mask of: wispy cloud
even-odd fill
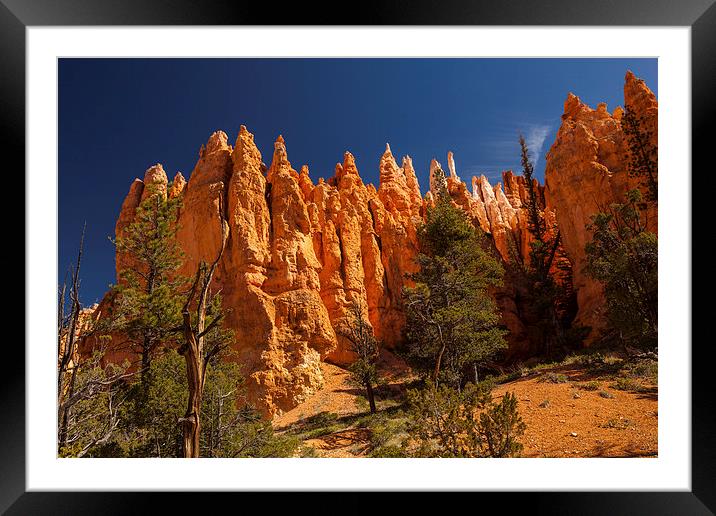
[[[530,152],[535,170],[542,154],[543,147],[550,130],[549,125],[533,125],[528,128],[525,135],[525,141]]]
[[[480,155],[484,157],[486,161],[468,164],[462,168],[463,177],[470,177],[474,175],[485,175],[491,183],[501,180],[502,172],[506,170],[511,170],[517,174],[521,174],[519,135],[523,135],[529,150],[530,158],[535,169],[538,170],[538,166],[546,151],[547,139],[555,125],[555,120],[542,120],[538,122],[530,122],[518,121],[512,122],[503,127],[496,128],[490,138],[475,143]]]

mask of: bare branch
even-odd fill
[[[198,336],[199,338],[203,337],[207,334],[222,320],[224,316],[223,314],[218,314],[210,323]]]

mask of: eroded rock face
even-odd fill
[[[199,153],[199,158],[188,182],[178,173],[170,185],[160,164],[148,169],[144,181],[135,180],[124,203],[117,224],[118,236],[133,219],[137,207],[150,186],[161,195],[180,199],[177,240],[185,255],[179,273],[192,278],[200,262],[212,262],[220,251],[222,222],[228,222],[229,239],[213,281],[213,289],[221,290],[228,327],[236,332],[235,359],[242,364],[249,381],[249,398],[268,415],[276,415],[299,404],[324,384],[319,364],[323,360],[347,366],[355,358],[340,330],[350,322],[352,304],[359,304],[384,345],[393,346],[400,342],[404,321],[400,292],[406,282],[405,274],[415,270],[416,232],[423,204],[417,179],[409,156],[398,166],[388,147],[381,161],[381,180],[379,190],[362,182],[353,156],[347,152],[331,180],[313,185],[306,165],[298,173],[291,166],[283,137],[277,138],[270,168],[266,166],[250,132],[242,126],[233,148],[222,131],[214,132]],[[117,255],[118,276],[130,264],[125,256]]]
[[[124,229],[134,220],[136,209],[140,205],[144,185],[143,181],[138,178],[133,181],[122,205],[115,227],[115,233],[116,237],[121,237],[124,233]],[[126,254],[118,252],[116,256],[116,273],[117,281],[121,282],[121,271],[128,269],[132,266],[132,258]]]
[[[471,182],[471,191],[469,191],[467,185],[458,178],[453,168],[447,180],[448,190],[454,202],[470,215],[474,224],[491,237],[500,256],[505,262],[513,260],[529,264],[530,244],[533,240],[528,228],[528,215],[527,211],[528,191],[525,178],[514,174],[509,170],[502,173],[502,181],[492,186],[484,175],[479,177],[473,176]],[[537,194],[537,204],[544,218],[549,237],[556,223],[554,210],[545,206],[544,188],[537,181],[533,180],[535,190]]]
[[[138,178],[134,180],[126,197],[122,205],[118,219],[115,226],[115,234],[117,238],[123,237],[125,228],[134,220],[137,208],[142,201],[146,199],[149,195],[154,194],[166,199],[167,195],[168,180],[165,172],[161,164],[156,164],[148,169],[145,173],[143,181]],[[132,257],[126,254],[119,252],[116,258],[116,271],[118,283],[122,283],[123,279],[121,275],[121,271],[136,267],[137,265]]]
[[[323,378],[319,365],[321,359],[335,348],[335,334],[319,294],[318,270],[320,266],[312,246],[307,208],[298,181],[298,173],[291,168],[282,137],[276,141],[272,164],[267,174],[252,135],[242,126],[234,149],[230,157],[232,165],[227,194],[227,214],[230,232],[228,249],[220,264],[217,286],[223,289],[224,305],[229,311],[226,324],[236,332],[236,353],[249,378],[249,396],[266,414],[271,415],[294,407],[322,386]]]
[[[380,187],[363,184],[353,155],[347,151],[330,179],[314,183],[305,164],[297,173],[289,161],[286,143],[280,136],[275,143],[270,167],[265,165],[251,133],[243,125],[232,148],[224,132],[216,131],[202,148],[188,182],[178,173],[170,185],[160,164],[147,170],[144,181],[135,180],[123,204],[116,226],[118,236],[130,222],[149,184],[162,195],[181,199],[178,240],[186,256],[180,273],[192,277],[200,261],[212,262],[219,251],[222,222],[229,223],[229,240],[215,275],[213,288],[221,289],[228,327],[235,331],[235,360],[242,364],[248,380],[249,397],[266,415],[273,416],[295,407],[323,385],[321,360],[347,366],[355,357],[341,331],[350,321],[352,304],[359,304],[377,336],[387,348],[401,344],[405,320],[400,291],[410,283],[408,275],[416,271],[417,229],[435,198],[434,171],[442,167],[434,158],[430,164],[430,189],[423,199],[411,158],[406,155],[399,166],[388,145],[380,160]],[[560,229],[565,250],[574,263],[575,286],[579,291],[580,322],[595,324],[601,300],[598,288],[580,273],[584,260],[583,250],[587,237],[584,225],[600,203],[632,186],[624,168],[624,138],[620,126],[621,109],[610,114],[603,104],[592,110],[571,94],[565,105],[562,126],[547,159],[547,186],[535,185],[537,200],[549,231]],[[472,177],[470,188],[460,179],[453,154],[449,152],[446,184],[452,198],[488,236],[495,253],[505,261],[529,262],[530,240],[527,209],[528,189],[524,178],[506,170],[500,183],[491,186],[486,177]],[[516,290],[509,284],[494,292],[505,325],[510,331],[508,356],[529,353],[527,333]],[[625,89],[626,102],[656,126],[657,101],[643,83],[628,74]],[[125,256],[117,255],[117,273],[132,265]]]
[[[602,102],[595,110],[585,104],[576,96],[570,93],[565,103],[561,126],[555,141],[547,155],[545,178],[545,194],[547,207],[556,212],[556,219],[561,231],[563,246],[573,264],[573,278],[579,308],[576,321],[592,328],[591,339],[603,327],[604,321],[602,314],[604,303],[603,293],[599,283],[588,277],[583,271],[586,262],[584,248],[592,235],[584,228],[596,212],[623,198],[624,192],[638,186],[638,182],[628,176],[628,147],[621,123],[623,108],[617,107],[612,114]],[[654,95],[643,82],[629,72],[626,76],[624,90],[625,102],[638,116],[643,117],[646,127],[652,132],[653,144],[657,143],[658,104]],[[649,214],[649,229],[656,231],[657,220],[655,211]]]
[[[407,276],[417,270],[417,230],[430,203],[430,192],[423,200],[411,157],[405,156],[399,166],[388,145],[379,164],[380,188],[363,184],[352,153],[346,152],[333,177],[314,185],[306,165],[297,173],[290,164],[284,138],[277,138],[270,167],[266,167],[250,133],[242,126],[234,146],[229,145],[227,134],[217,130],[202,149],[188,182],[178,173],[169,187],[160,164],[148,170],[144,181],[134,181],[117,222],[118,235],[131,221],[148,183],[161,194],[181,199],[177,240],[185,255],[180,273],[192,278],[200,262],[212,262],[220,251],[222,222],[228,222],[229,238],[214,278],[213,289],[221,290],[228,327],[235,331],[235,360],[242,364],[248,379],[249,399],[271,417],[299,404],[324,384],[320,364],[321,360],[348,366],[355,357],[341,331],[351,322],[353,303],[360,305],[377,338],[389,349],[400,344],[406,319],[400,293],[410,282]],[[500,183],[492,187],[485,178],[473,178],[472,193],[458,177],[452,154],[448,155],[448,190],[453,198],[494,241],[496,250],[505,260],[512,252],[523,253],[529,239],[522,207],[525,198],[524,185],[510,171],[504,174],[505,191]],[[519,337],[525,333],[508,289],[496,293],[505,324]],[[118,274],[128,264],[125,257],[117,256]]]

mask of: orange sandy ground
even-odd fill
[[[595,380],[594,375],[575,365],[543,370],[567,375],[569,383],[540,382],[541,375],[532,375],[497,386],[492,394],[497,401],[507,391],[514,392],[518,399],[518,407],[527,429],[521,440],[524,446],[522,457],[656,457],[658,448],[658,399],[656,392],[636,393],[615,390],[610,387],[611,381],[599,381],[600,389],[592,391],[582,390],[575,384]],[[348,381],[348,371],[329,364],[322,364],[326,382],[324,388],[299,406],[275,419],[274,428],[280,432],[308,417],[323,412],[332,412],[340,417],[359,414],[365,411],[356,405],[357,391]],[[328,435],[304,441],[304,445],[313,447],[321,457],[364,457],[369,450],[370,430],[349,427]],[[412,377],[404,363],[392,355],[385,356],[381,365],[383,381],[395,389],[400,389],[404,383]],[[609,392],[614,398],[601,397],[600,391]]]
[[[539,377],[520,379],[498,386],[493,393],[497,399],[507,391],[514,392],[518,399],[518,407],[527,429],[521,441],[524,446],[523,457],[656,457],[658,448],[658,402],[656,393],[634,393],[616,390],[609,387],[612,382],[602,380],[600,390],[590,391],[581,390],[567,383],[561,384],[539,382]],[[552,370],[566,375],[571,382],[583,382],[593,379],[582,370],[573,366],[566,366]],[[598,393],[602,390],[612,394],[615,398],[604,398]],[[539,406],[546,400],[550,400],[547,407]]]

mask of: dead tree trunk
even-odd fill
[[[214,272],[223,254],[228,236],[228,224],[221,218],[222,230],[222,243],[217,257],[209,268],[203,261],[199,266],[191,289],[182,310],[184,342],[178,351],[185,357],[189,396],[185,416],[179,420],[182,429],[183,439],[183,454],[185,458],[197,458],[200,454],[200,439],[201,425],[200,416],[206,370],[210,358],[217,353],[219,349],[205,350],[205,338],[207,334],[222,318],[221,314],[216,316],[207,327],[206,323],[207,309],[209,305],[210,288]],[[196,322],[192,325],[191,309],[196,306]]]
[[[200,419],[201,404],[204,384],[204,368],[199,345],[195,335],[191,329],[188,335],[185,331],[185,337],[189,343],[184,353],[189,391],[187,410],[181,422],[183,434],[183,452],[185,458],[199,457],[201,424]]]
[[[81,306],[79,298],[80,271],[84,237],[86,228],[86,223],[81,236],[76,264],[71,276],[71,287],[69,293],[71,306],[68,320],[65,324],[64,308],[66,289],[66,284],[62,288],[59,301],[58,342],[58,390],[57,394],[58,406],[58,451],[67,445],[67,430],[71,407],[63,401],[70,398],[74,395],[74,386],[77,368],[77,349]],[[63,333],[65,338],[63,343]]]

